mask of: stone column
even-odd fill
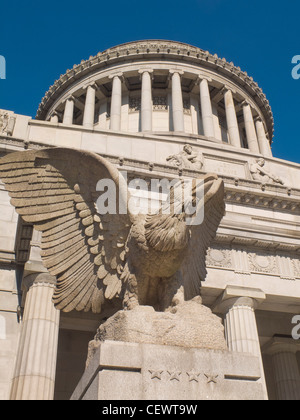
[[[233,352],[248,353],[259,358],[261,369],[261,378],[260,380],[264,389],[265,398],[267,399],[267,393],[263,366],[259,339],[255,314],[255,310],[266,298],[264,293],[257,289],[242,288],[235,286],[227,286],[223,294],[219,299],[215,308],[214,307],[214,312],[219,312],[224,314],[224,322],[226,339],[229,350]]]
[[[232,91],[228,89],[225,89],[224,99],[227,124],[230,144],[235,147],[241,148],[241,143],[238,124],[237,119]]]
[[[96,89],[93,85],[89,85],[87,88],[85,105],[83,119],[83,125],[84,127],[92,129],[94,125],[95,111],[96,90]]]
[[[263,156],[268,157],[272,157],[272,154],[270,144],[267,138],[262,120],[259,117],[255,119],[255,123],[258,141],[260,152]]]
[[[183,103],[181,83],[181,76],[183,72],[179,70],[171,70],[170,72],[172,79],[172,106],[173,124],[173,128],[175,132],[184,132],[184,122]]]
[[[142,69],[138,72],[141,74],[142,81],[141,96],[141,128],[143,132],[152,132],[152,91],[151,74],[153,70]]]
[[[263,350],[265,354],[270,354],[272,357],[273,370],[277,396],[278,400],[289,401],[293,400],[300,401],[300,376],[296,354],[300,349],[300,344],[291,338],[279,337],[274,337],[271,341],[264,346]]]
[[[201,111],[203,128],[204,132],[204,136],[208,137],[215,138],[212,107],[209,89],[208,83],[208,79],[202,79],[200,82],[200,95]]]
[[[26,297],[21,334],[10,398],[12,400],[53,400],[57,353],[60,312],[53,306],[52,299],[56,279],[47,273],[31,274],[24,279],[23,284],[28,291]]]
[[[111,100],[110,121],[110,129],[112,130],[119,131],[121,128],[121,116],[122,94],[122,73],[120,73],[116,75],[111,75],[110,77],[112,80],[112,93]]]
[[[259,150],[257,137],[255,128],[254,123],[251,107],[247,102],[243,102],[242,104],[243,108],[244,121],[248,146],[249,150],[255,154],[259,154]]]
[[[63,119],[63,123],[66,124],[72,125],[73,124],[74,108],[74,99],[72,98],[68,98],[65,103],[65,107]]]

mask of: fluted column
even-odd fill
[[[259,339],[255,314],[255,310],[266,298],[264,293],[257,289],[242,288],[234,286],[227,286],[223,294],[220,298],[214,310],[216,312],[224,313],[224,321],[225,333],[228,347],[230,351],[235,352],[248,353],[258,357],[261,369],[261,377],[260,381],[264,390],[265,398],[267,399],[267,392]]]
[[[172,106],[173,124],[173,128],[175,132],[184,132],[184,122],[183,103],[181,83],[181,76],[183,72],[179,70],[171,70],[170,72],[172,79]]]
[[[54,388],[56,365],[60,312],[54,306],[52,302],[52,297],[56,281],[55,277],[51,276],[47,273],[40,273],[27,276],[23,281],[28,290],[26,297],[21,334],[10,398],[12,400],[52,400],[54,395]]]
[[[259,117],[255,119],[255,123],[258,141],[260,152],[263,156],[268,157],[272,157],[272,154],[270,144],[266,136],[266,134],[262,120]]]
[[[264,353],[269,354],[272,356],[273,371],[276,389],[277,399],[285,401],[300,401],[300,376],[296,354],[300,349],[300,343],[298,343],[289,338],[281,337],[274,337],[271,341],[264,346]]]
[[[232,91],[228,89],[225,89],[224,99],[227,124],[228,131],[230,144],[235,147],[241,148],[241,143],[238,124]]]
[[[112,80],[112,91],[111,100],[110,121],[110,129],[112,130],[119,131],[121,128],[121,116],[122,94],[122,75],[121,73],[116,75],[111,75],[110,77]]]
[[[74,99],[71,97],[67,99],[65,103],[65,107],[63,119],[63,123],[66,124],[72,125],[73,124],[74,110]]]
[[[243,111],[245,127],[248,146],[250,151],[251,151],[256,154],[260,153],[259,152],[258,142],[252,112],[251,107],[248,103],[244,102],[243,101],[242,107],[243,105]]]
[[[257,329],[255,315],[254,311],[256,307],[256,303],[254,299],[247,297],[239,297],[237,298],[230,299],[226,302],[228,306],[228,310],[225,316],[225,325],[226,337],[229,349],[232,351],[250,353],[257,356],[260,356],[260,349]]]
[[[90,84],[87,88],[85,105],[84,110],[83,121],[83,125],[84,127],[92,129],[94,125],[95,111],[96,90],[95,86]]]
[[[152,131],[152,91],[151,74],[154,70],[142,69],[138,72],[141,74],[142,81],[141,96],[141,128],[143,132],[148,132]]]
[[[200,97],[201,111],[203,128],[204,132],[204,136],[214,138],[215,136],[213,118],[212,106],[211,101],[208,83],[208,79],[202,79],[200,82]]]

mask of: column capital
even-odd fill
[[[255,118],[254,116],[254,120],[255,124],[257,122],[262,122],[263,124],[262,118],[260,116],[256,116]]]
[[[208,82],[212,82],[212,78],[211,78],[207,76],[202,75],[198,75],[196,80],[196,84],[200,84],[203,80],[206,80]]]
[[[124,73],[122,72],[118,72],[114,73],[108,76],[109,79],[111,80],[115,78],[116,77],[120,78],[123,82],[124,77]]]
[[[230,87],[226,85],[225,84],[221,90],[221,92],[225,94],[225,93],[230,92],[232,93],[233,94],[231,95],[236,94],[236,90],[235,90]]]
[[[138,73],[142,75],[145,71],[146,72],[150,74],[153,73],[154,70],[151,68],[141,68],[143,69],[139,69],[138,72]]]
[[[298,340],[293,340],[292,338],[286,337],[274,336],[273,338],[262,347],[262,353],[264,354],[273,355],[285,352],[292,353],[294,354],[300,351],[300,341]]]
[[[75,102],[77,98],[76,99],[73,95],[69,95],[63,102],[64,104],[68,101],[73,101],[75,104]]]
[[[248,106],[250,106],[252,108],[250,104],[247,100],[243,100],[240,104],[240,105],[242,108]]]
[[[148,73],[150,77],[150,79],[152,82],[154,77],[153,73],[153,69],[148,68],[146,69],[139,69],[138,71],[140,79],[141,80],[143,79],[143,75],[144,73]]]
[[[56,116],[58,117],[61,116],[61,113],[57,112],[59,111],[53,110],[55,111],[51,112],[50,118]]]
[[[23,293],[28,291],[32,285],[39,283],[44,283],[56,286],[56,277],[53,276],[48,273],[40,272],[42,273],[37,273],[31,274],[23,278],[22,283],[22,287]]]
[[[242,287],[229,285],[219,297],[216,301],[213,310],[215,312],[223,313],[227,313],[231,308],[239,306],[245,306],[255,310],[266,298],[265,293],[260,289]]]
[[[180,77],[184,75],[184,71],[180,69],[170,69],[169,72],[169,77],[171,78],[174,74],[178,74]]]
[[[99,90],[99,87],[95,81],[93,81],[89,83],[82,88],[86,90],[90,87],[96,90],[96,91]],[[73,97],[73,95],[70,95],[75,99],[77,99]]]

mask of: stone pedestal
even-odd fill
[[[135,343],[177,346],[188,348],[201,348],[217,350],[227,350],[223,326],[220,318],[213,314],[210,309],[201,304],[201,298],[197,297],[190,301],[183,302],[166,312],[156,312],[151,306],[138,306],[132,310],[128,311],[124,310],[119,311],[99,327],[94,341],[90,342],[90,353],[101,342],[109,340]]]
[[[152,307],[140,306],[130,311],[119,311],[100,326],[94,340],[90,344],[86,370],[71,399],[76,400],[199,400],[264,399],[264,392],[260,380],[260,361],[258,357],[247,354],[230,352],[226,345],[223,326],[219,317],[213,314],[210,309],[201,304],[201,298],[199,297],[187,302],[182,302],[167,312],[155,312]]]
[[[107,341],[100,344],[90,362],[72,396],[70,400],[229,400],[262,400],[264,395],[262,386],[258,381],[260,377],[260,370],[259,359],[247,354],[234,353],[227,351],[190,348],[162,345]]]

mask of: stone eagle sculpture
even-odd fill
[[[184,299],[189,300],[200,294],[200,287],[206,276],[205,258],[207,249],[215,235],[219,224],[224,214],[224,183],[215,175],[204,175],[204,201],[198,204],[204,206],[204,222],[199,225],[187,224],[185,212],[164,214],[162,206],[155,214],[133,215],[130,211],[120,212],[120,207],[126,205],[128,198],[126,181],[119,176],[119,171],[107,160],[93,153],[64,148],[52,148],[33,151],[11,153],[0,159],[0,176],[11,198],[11,203],[24,221],[33,224],[35,229],[42,232],[41,247],[41,255],[43,263],[50,273],[58,279],[52,300],[57,308],[66,312],[73,310],[100,313],[104,305],[123,304],[123,308],[131,309],[137,305],[149,305],[160,311],[167,309],[178,292],[184,290]],[[100,179],[111,179],[116,187],[118,200],[116,214],[99,214],[95,203],[98,193],[96,187]],[[170,203],[176,205],[178,195],[175,187],[170,191],[171,197]],[[190,200],[194,199],[192,193]]]

